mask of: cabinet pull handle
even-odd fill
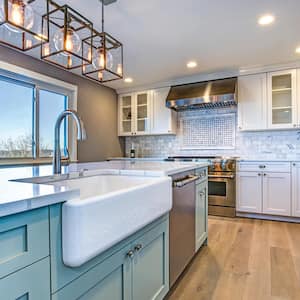
[[[127,257],[132,258],[134,257],[134,252],[135,251],[131,250],[126,254]]]
[[[135,246],[134,250],[137,252],[141,250],[143,246],[141,245],[143,244],[139,244]]]

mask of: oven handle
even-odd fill
[[[182,179],[176,180],[173,182],[173,187],[175,187],[180,188],[197,180],[200,179],[200,176],[192,175],[188,175],[188,176]]]
[[[214,175],[210,174],[209,173],[208,178],[219,178],[234,179],[235,177],[235,175]]]

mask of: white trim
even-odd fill
[[[0,69],[27,77],[40,81],[60,87],[68,89],[76,93],[77,96],[78,91],[78,87],[75,85],[67,83],[61,80],[56,79],[52,77],[33,71],[12,64],[2,61],[0,61]]]
[[[281,216],[269,215],[262,214],[250,213],[236,212],[236,216],[238,217],[242,217],[254,219],[259,219],[263,220],[276,221],[289,222],[300,223],[300,218],[294,217]]]
[[[135,92],[143,90],[153,89],[165,87],[169,87],[173,85],[185,84],[190,83],[217,79],[226,78],[245,75],[270,72],[291,69],[296,68],[300,68],[300,60],[281,64],[265,65],[247,66],[235,69],[231,69],[226,71],[210,72],[205,72],[189,76],[179,77],[175,79],[160,82],[156,82],[139,86],[122,88],[116,90],[118,94],[126,93]]]
[[[71,98],[68,103],[68,108],[72,109],[77,111],[78,95],[78,86],[73,84],[67,83],[61,80],[33,71],[2,61],[0,61],[0,70],[4,71],[9,72],[18,76],[19,75],[26,78],[52,86],[66,90],[70,93]],[[69,141],[70,161],[77,161],[77,150],[76,127],[73,122],[73,126],[69,130]],[[23,159],[19,160],[15,160],[3,159],[3,162],[0,162],[0,165],[13,162],[22,164],[27,163],[31,164],[29,163],[45,162],[45,159],[35,160],[25,160]]]

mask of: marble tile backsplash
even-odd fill
[[[187,149],[186,145],[181,144],[184,139],[182,131],[180,127],[183,120],[191,118],[199,118],[199,123],[204,117],[211,116],[218,116],[226,114],[236,114],[236,108],[230,109],[209,110],[187,111],[178,113],[178,133],[176,136],[172,135],[152,136],[126,137],[125,142],[126,156],[130,156],[130,150],[133,146],[136,151],[136,157],[165,157],[175,155],[211,155],[236,156],[247,159],[289,159],[300,158],[300,131],[291,130],[279,131],[249,132],[239,132],[237,129],[237,117],[232,124],[232,132],[235,136],[235,145],[230,149],[221,149],[218,147],[214,149],[202,147],[191,147],[194,149]],[[212,134],[212,131],[208,130],[206,134]],[[210,122],[210,126],[214,123]]]

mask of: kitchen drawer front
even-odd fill
[[[0,218],[0,278],[5,276],[29,265],[49,255],[49,232],[48,207]]]
[[[10,300],[50,300],[50,270],[49,257],[42,260],[31,265],[0,280],[1,299]]]
[[[253,161],[246,161],[244,162],[239,162],[238,165],[238,171],[241,172],[270,172],[283,173],[287,173],[291,172],[291,163],[289,162],[275,162],[261,161],[257,162]]]

